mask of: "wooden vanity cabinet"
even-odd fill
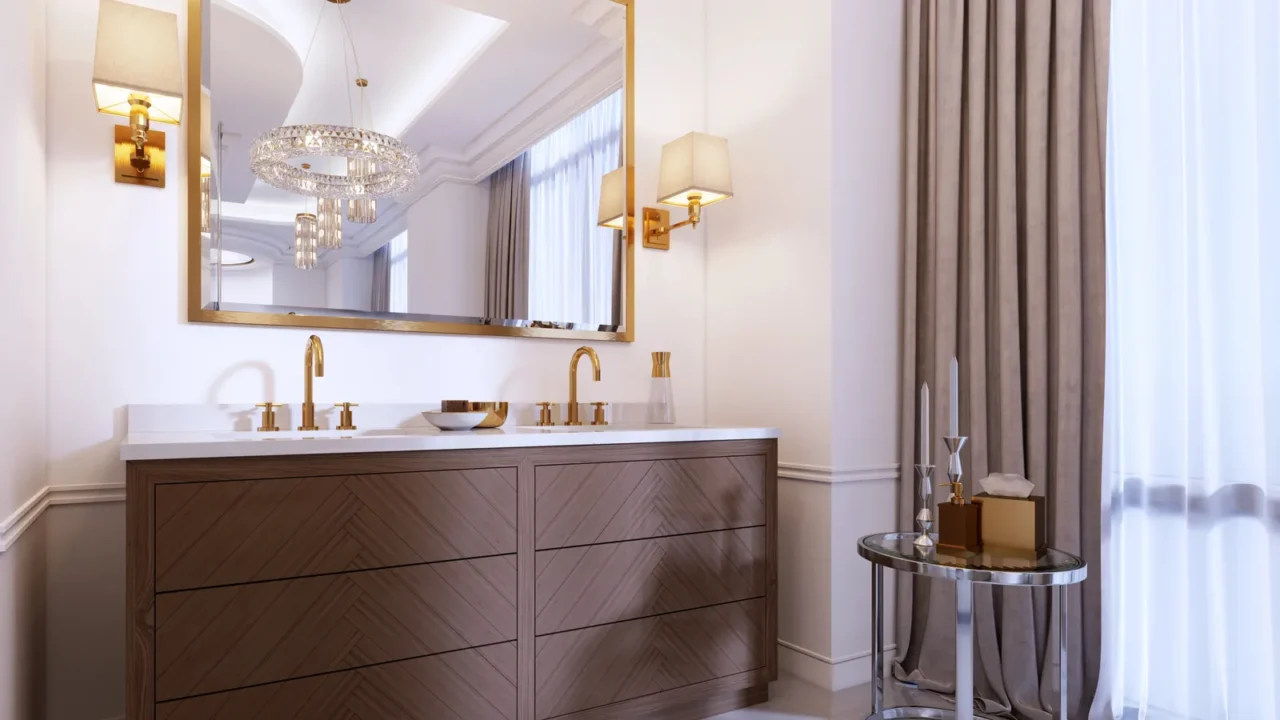
[[[776,674],[776,440],[705,442],[129,462],[127,485],[127,720],[376,719],[531,720],[640,717],[699,718],[763,701]]]

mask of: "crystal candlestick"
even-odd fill
[[[931,479],[934,468],[932,464],[916,464],[915,468],[919,484],[920,509],[916,516],[916,523],[921,532],[914,542],[916,548],[931,549],[935,547],[935,542],[930,534],[933,524],[933,516],[931,508],[932,488],[932,483]]]

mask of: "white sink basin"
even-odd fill
[[[568,433],[579,433],[602,432],[607,431],[613,426],[594,426],[590,425],[574,426],[557,425],[555,426],[518,426],[517,429],[523,431],[549,432]]]

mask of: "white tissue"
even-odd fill
[[[1034,484],[1020,475],[1014,474],[992,473],[980,481],[981,488],[989,495],[1004,497],[1026,498],[1030,496],[1034,488]]]

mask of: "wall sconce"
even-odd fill
[[[601,182],[601,189],[598,216],[598,227],[620,230],[625,230],[626,204],[626,167],[620,167],[604,175]]]
[[[701,208],[733,196],[727,139],[701,133],[693,132],[665,145],[662,150],[659,174],[658,203],[688,208],[688,219],[671,226],[669,210],[643,207],[643,247],[669,250],[670,231],[686,226],[696,227],[701,220]]]
[[[94,94],[99,112],[130,118],[129,127],[117,126],[116,143],[125,147],[116,149],[116,182],[164,187],[164,132],[150,130],[151,120],[177,125],[180,121],[183,99],[177,16],[115,0],[100,0],[93,78]]]

